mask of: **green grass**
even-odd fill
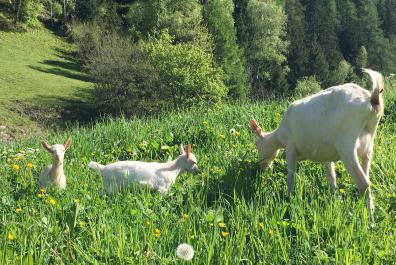
[[[0,121],[0,125],[8,126],[8,133],[14,136],[30,135],[41,131],[42,116],[57,115],[53,112],[66,102],[77,98],[78,93],[87,89],[91,85],[87,76],[81,72],[80,66],[73,56],[74,46],[45,28],[31,29],[27,32],[8,32],[0,31]]]
[[[394,109],[387,109],[387,117],[382,121],[377,136],[371,173],[376,209],[376,225],[371,227],[364,200],[360,199],[355,185],[341,163],[337,164],[339,190],[332,193],[319,163],[301,162],[296,181],[296,192],[291,198],[287,196],[284,153],[275,161],[273,172],[261,172],[256,169],[257,154],[254,143],[255,137],[247,126],[251,112],[266,130],[276,127],[288,103],[282,100],[251,104],[235,104],[168,114],[148,120],[136,119],[132,121],[123,119],[111,120],[88,127],[81,127],[49,137],[49,143],[61,143],[70,135],[74,142],[65,159],[65,171],[68,178],[65,192],[50,189],[41,197],[36,177],[51,158],[40,146],[39,139],[33,138],[14,144],[0,147],[0,217],[0,264],[27,263],[34,260],[35,264],[67,263],[72,264],[183,264],[175,255],[177,244],[189,242],[197,252],[190,264],[394,264],[396,257],[396,225],[396,143]],[[182,174],[168,195],[164,196],[141,187],[110,197],[103,195],[102,179],[86,165],[91,160],[106,163],[127,159],[151,161],[164,161],[177,156],[178,143],[191,143],[202,173],[197,176]],[[389,92],[387,102],[389,106],[396,98],[395,92]],[[238,138],[229,134],[231,127],[241,132]],[[21,169],[13,170],[12,165],[18,165]],[[218,222],[224,222],[226,227],[219,227]],[[29,162],[33,164],[32,170],[26,166]],[[52,199],[56,201],[55,206],[48,202]],[[155,229],[160,229],[160,235],[154,233]]]

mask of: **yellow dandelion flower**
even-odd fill
[[[75,204],[76,203],[80,203],[80,199],[76,198],[78,199],[74,199]]]
[[[15,209],[16,214],[17,213],[20,213],[22,211],[21,207],[19,207]]]
[[[55,199],[51,198],[51,200],[50,198],[48,202],[50,203],[50,204],[54,206],[55,204],[56,206],[56,202],[57,203]]]
[[[218,225],[219,227],[224,228],[226,227],[226,224],[223,222],[219,222]]]
[[[219,135],[220,139],[224,140],[225,139],[225,135],[223,134],[221,134]]]
[[[161,232],[160,229],[156,228],[155,230],[154,228],[154,236],[158,238],[161,236]]]
[[[278,119],[281,115],[280,113],[276,112],[275,115]]]
[[[7,236],[7,239],[11,241],[15,239],[15,237],[10,231]]]
[[[229,233],[225,231],[222,231],[221,233],[221,237],[226,238],[229,236]]]
[[[13,163],[12,168],[14,171],[18,171],[20,168],[20,166],[16,164],[14,164]]]
[[[238,137],[240,134],[240,132],[233,128],[231,129],[230,130],[230,134],[235,137]]]
[[[33,163],[29,162],[26,164],[27,169],[28,168],[32,168],[33,167]]]
[[[37,196],[39,198],[43,198],[44,195],[42,193],[38,193]]]
[[[272,236],[274,235],[274,230],[273,229],[269,229],[269,233],[271,237]]]
[[[40,192],[43,193],[47,192],[46,191],[46,190],[43,186],[41,189],[40,187]]]
[[[189,218],[189,215],[185,213],[182,214],[182,219],[185,220]]]
[[[264,228],[264,224],[262,222],[258,222],[260,223],[258,224],[259,228],[263,230]]]
[[[341,188],[340,187],[339,192],[343,194],[344,192],[345,194],[345,189]]]
[[[83,221],[79,221],[79,225],[80,227],[84,227],[86,224],[87,223]]]

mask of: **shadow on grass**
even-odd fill
[[[55,61],[50,61],[49,63],[44,61],[43,64],[52,65],[57,65],[60,67],[49,68],[34,66],[28,66],[32,69],[42,72],[61,76],[72,79],[74,79],[86,82],[92,82],[92,78],[91,78],[87,75],[82,73],[78,73],[72,72],[68,69],[64,67],[71,67],[73,63],[69,62]]]

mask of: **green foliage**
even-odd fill
[[[98,113],[113,114],[118,114],[122,113],[128,115],[156,110],[160,107],[164,98],[159,97],[159,90],[155,89],[159,86],[157,73],[151,64],[147,55],[139,44],[133,44],[128,39],[120,37],[116,33],[108,32],[104,32],[92,51],[88,53],[86,67],[95,81],[95,87],[92,91],[91,101]]]
[[[333,71],[331,75],[331,82],[330,86],[343,84],[351,80],[354,75],[352,66],[347,61],[343,60],[339,63],[339,64],[338,68]]]
[[[20,0],[22,1],[20,10],[17,12],[20,12],[20,16],[17,18],[26,23],[29,27],[38,27],[40,24],[38,17],[42,12],[44,8],[43,4],[38,0]]]
[[[287,86],[285,77],[289,69],[285,65],[288,42],[283,39],[286,35],[286,16],[282,8],[274,1],[252,0],[248,2],[246,12],[248,20],[247,39],[245,39],[243,44],[247,60],[249,77],[255,97],[263,98],[268,91],[273,90],[280,92],[287,90]]]
[[[295,94],[299,97],[305,97],[313,94],[320,91],[321,89],[321,85],[319,81],[318,82],[315,76],[307,76],[309,77],[304,77],[298,80],[295,89]]]
[[[222,71],[219,67],[215,66],[212,54],[207,52],[198,45],[191,42],[174,44],[172,38],[168,33],[163,32],[158,39],[154,38],[150,38],[145,47],[151,62],[159,76],[161,85],[157,89],[164,99],[169,99],[172,103],[174,107],[181,106],[189,103],[208,102],[217,102],[227,95],[227,87],[223,84],[224,76]]]
[[[367,64],[367,51],[365,47],[363,46],[361,46],[358,52],[356,59],[356,64],[355,62],[356,67],[361,68],[365,68]]]
[[[206,3],[205,10],[205,20],[208,24],[208,28],[214,39],[215,46],[214,53],[217,62],[220,64],[226,75],[226,82],[225,82],[229,89],[229,95],[233,98],[246,98],[248,94],[246,81],[247,77],[244,69],[243,54],[236,42],[236,31],[232,14],[234,9],[232,0],[211,0]]]

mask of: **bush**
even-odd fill
[[[116,115],[122,113],[130,115],[140,112],[145,112],[157,109],[162,105],[160,94],[157,74],[151,64],[147,55],[143,50],[141,45],[132,43],[127,39],[121,37],[114,33],[105,33],[100,40],[96,44],[95,48],[87,54],[87,61],[86,68],[95,80],[95,86],[92,95],[92,102],[99,113],[106,113]]]
[[[228,88],[223,84],[224,76],[223,71],[218,67],[214,65],[213,55],[205,50],[201,47],[191,42],[173,44],[171,36],[167,33],[163,33],[158,39],[152,38],[146,43],[145,48],[155,69],[160,79],[160,85],[159,89],[164,98],[172,100],[174,108],[186,103],[211,102],[217,102],[227,95]]]
[[[22,2],[20,13],[21,14],[20,19],[20,20],[25,23],[30,27],[38,27],[40,23],[39,24],[38,16],[43,12],[44,8],[43,4],[39,1],[35,0],[26,0]]]
[[[71,29],[71,36],[75,43],[76,43],[79,56],[84,60],[87,60],[90,55],[95,51],[100,44],[99,44],[101,37],[104,33],[100,26],[94,22],[88,23],[76,23],[72,25]],[[103,49],[105,44],[102,42],[102,47]]]
[[[298,80],[297,83],[295,90],[295,94],[300,97],[304,97],[315,93],[320,91],[321,89],[321,85],[319,81],[318,82],[315,76],[307,76],[309,77],[304,77]]]

